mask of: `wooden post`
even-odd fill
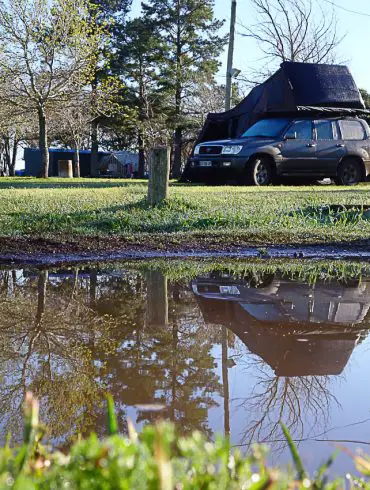
[[[170,168],[170,147],[159,147],[152,150],[149,155],[149,172],[148,195],[148,201],[151,206],[154,206],[160,203],[168,197],[169,176]]]

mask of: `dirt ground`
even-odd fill
[[[191,241],[188,236],[152,235],[128,238],[116,236],[108,237],[89,237],[81,236],[73,238],[60,236],[56,239],[23,237],[0,237],[0,263],[5,264],[19,263],[32,264],[55,264],[127,259],[161,258],[198,257],[256,257],[267,258],[271,257],[290,258],[329,258],[370,260],[370,240],[365,240],[346,243],[294,245],[257,246],[253,242],[241,239],[236,243],[231,244],[223,241],[221,237],[193,235]]]

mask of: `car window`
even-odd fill
[[[283,130],[287,127],[291,120],[284,118],[279,118],[273,119],[265,119],[261,120],[256,123],[245,132],[242,136],[245,137],[276,137],[282,134]]]
[[[339,124],[342,136],[342,139],[347,140],[363,140],[365,136],[364,129],[362,125],[359,121],[351,120],[339,120]]]
[[[297,136],[297,139],[302,139],[307,140],[312,139],[312,122],[309,120],[296,120],[298,121],[294,121],[288,131],[289,133],[293,133],[295,132]]]
[[[315,125],[317,138],[319,140],[329,140],[336,139],[336,137],[334,133],[334,127],[333,122],[329,120],[317,120],[319,121],[315,121]]]

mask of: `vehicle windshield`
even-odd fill
[[[274,119],[265,119],[261,120],[256,123],[245,132],[241,137],[269,137],[274,138],[280,135],[283,131],[288,125],[291,121],[291,119],[281,118]]]

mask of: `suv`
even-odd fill
[[[316,119],[304,117],[295,118],[279,117],[280,118],[261,119],[252,126],[238,139],[204,142],[195,147],[194,154],[189,160],[186,171],[186,178],[191,181],[234,180],[247,184],[260,186],[271,184],[280,177],[297,177],[314,180],[331,177],[339,185],[350,185],[365,181],[370,173],[370,128],[364,120],[353,117],[321,118]]]

